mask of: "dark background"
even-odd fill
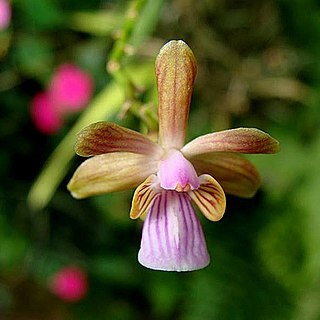
[[[319,202],[320,176],[319,172],[320,150],[320,2],[315,0],[269,0],[159,1],[13,0],[12,5],[12,19],[9,28],[0,33],[0,140],[0,319],[115,319],[248,320],[277,319],[320,320],[320,225]],[[57,134],[46,136],[37,131],[29,115],[30,101],[36,93],[46,87],[55,68],[65,62],[75,63],[93,75],[96,86],[95,96],[85,112],[89,112],[84,121],[111,120],[141,132],[153,132],[157,126],[155,84],[153,64],[159,48],[170,39],[184,39],[192,49],[198,61],[198,73],[190,113],[188,139],[216,130],[241,126],[256,127],[268,132],[281,142],[280,154],[249,156],[260,170],[263,180],[262,187],[253,199],[244,199],[228,196],[226,216],[219,222],[213,223],[201,218],[212,260],[205,270],[187,273],[168,273],[148,270],[138,264],[136,257],[140,241],[141,221],[131,221],[128,216],[132,191],[121,192],[80,201],[72,198],[66,189],[66,184],[82,159],[75,157],[69,161],[75,134],[67,134],[83,114],[70,116]],[[71,305],[61,301],[48,290],[48,278],[65,265],[79,265],[88,273],[89,291],[82,301]],[[56,174],[50,177],[43,164],[66,136],[69,142],[60,149],[60,161],[53,157],[48,165]],[[110,94],[101,99],[101,93],[116,82],[124,94],[121,100]],[[120,73],[107,73],[105,65],[111,59],[120,63]],[[41,172],[45,182],[40,189],[30,189]],[[135,19],[128,18],[128,6],[138,5]],[[90,108],[99,110],[99,120],[90,115]],[[35,190],[32,196],[27,199],[30,190]],[[128,100],[131,108],[125,110]],[[131,84],[138,84],[139,90]]]

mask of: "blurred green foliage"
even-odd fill
[[[320,161],[320,3],[315,0],[270,0],[158,1],[12,0],[13,16],[10,27],[0,33],[0,98],[1,102],[0,133],[1,140],[0,159],[0,319],[135,319],[228,320],[269,319],[320,320],[320,219],[318,193],[320,189],[319,165]],[[79,201],[72,198],[65,187],[75,168],[82,161],[79,157],[71,159],[75,132],[87,122],[106,119],[115,121],[142,132],[152,134],[156,128],[156,92],[153,68],[154,59],[161,45],[169,40],[183,38],[194,51],[199,67],[190,115],[188,139],[211,131],[230,127],[251,126],[267,131],[280,141],[282,150],[275,156],[251,156],[263,176],[263,186],[255,198],[248,200],[228,197],[226,216],[217,224],[202,220],[213,262],[205,270],[189,273],[167,273],[148,270],[139,265],[136,258],[140,240],[141,222],[131,221],[128,216],[132,192],[122,192]],[[78,64],[95,76],[96,96],[88,108],[79,116],[70,118],[66,126],[53,136],[44,136],[37,132],[29,116],[29,105],[34,94],[45,87],[56,66],[67,61]],[[82,265],[88,273],[90,287],[87,297],[77,304],[67,305],[48,291],[48,279],[58,268],[70,264]],[[47,172],[49,166],[52,174],[40,188],[46,195],[45,201],[33,211],[27,201],[27,195],[40,173]],[[58,145],[58,150],[44,168],[45,162]],[[138,14],[130,15],[127,10],[135,6]]]

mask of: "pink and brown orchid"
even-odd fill
[[[252,197],[260,185],[259,174],[251,162],[243,157],[240,153],[276,153],[279,149],[279,143],[268,134],[253,128],[240,128],[211,133],[198,137],[185,145],[185,140],[190,102],[197,68],[195,59],[191,50],[182,40],[169,42],[163,46],[156,60],[156,72],[159,100],[159,143],[154,143],[145,136],[137,132],[112,123],[100,122],[89,125],[79,133],[76,145],[76,153],[81,156],[92,157],[79,166],[68,185],[69,190],[75,198],[79,198],[137,187],[133,197],[130,217],[134,219],[145,216],[142,238],[138,259],[141,264],[151,269],[173,271],[189,271],[203,268],[208,265],[210,259],[201,225],[193,207],[192,202],[198,207],[205,217],[212,221],[220,221],[225,211],[226,203],[225,192],[242,197]]]

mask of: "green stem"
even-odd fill
[[[32,186],[27,199],[28,203],[33,210],[40,210],[45,207],[52,197],[55,191],[67,172],[71,161],[74,155],[74,144],[76,134],[85,126],[93,122],[103,119],[110,119],[120,108],[124,100],[123,90],[114,82],[111,82],[95,99],[82,115],[72,129],[68,133],[51,155],[47,161],[42,171]]]
[[[112,73],[118,70],[125,55],[129,48],[128,42],[134,29],[134,27],[140,17],[140,11],[147,0],[135,0],[137,1],[132,1],[129,7],[127,12],[126,19],[123,26],[118,39],[115,43],[111,52],[107,66],[108,72]]]

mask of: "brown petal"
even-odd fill
[[[223,216],[225,211],[226,205],[226,200],[224,192],[222,188],[218,182],[213,178],[209,175],[205,174],[199,177],[200,187],[196,190],[190,191],[189,194],[191,198],[206,218],[212,221],[216,221],[220,220]]]
[[[190,48],[181,40],[177,41],[175,40],[169,42],[163,46],[156,60],[156,74],[158,87],[159,105],[159,132],[160,144],[165,148],[181,148],[185,142],[185,138],[188,118],[189,109],[194,82],[196,74],[196,61]]]
[[[117,153],[113,153],[98,155],[91,158],[82,163],[75,172],[67,187],[75,198],[85,198],[89,196],[128,189],[135,187],[150,175],[156,172],[157,168],[157,161],[150,158],[149,156],[123,152],[119,152]]]
[[[113,152],[131,152],[139,154],[156,154],[161,153],[161,147],[153,142],[143,135],[135,131],[123,127],[113,123],[105,122],[97,122],[86,127],[79,132],[75,148],[76,153],[81,156],[90,156]]]
[[[221,151],[226,152],[230,152],[249,153],[253,154],[262,153],[269,154],[279,152],[279,142],[263,131],[253,128],[237,128],[213,133],[201,136],[186,144],[181,150],[187,158],[200,154],[212,152],[217,152]]]
[[[221,185],[226,193],[227,193],[246,198],[253,197],[261,183],[259,174],[254,165],[240,154],[232,153],[218,153],[205,154],[194,157],[190,159],[198,174],[207,173],[214,177]]]
[[[139,218],[142,215],[147,211],[153,200],[159,191],[154,185],[157,181],[159,185],[158,180],[155,175],[150,175],[144,182],[138,186],[134,193],[130,213],[130,218],[135,219]]]

